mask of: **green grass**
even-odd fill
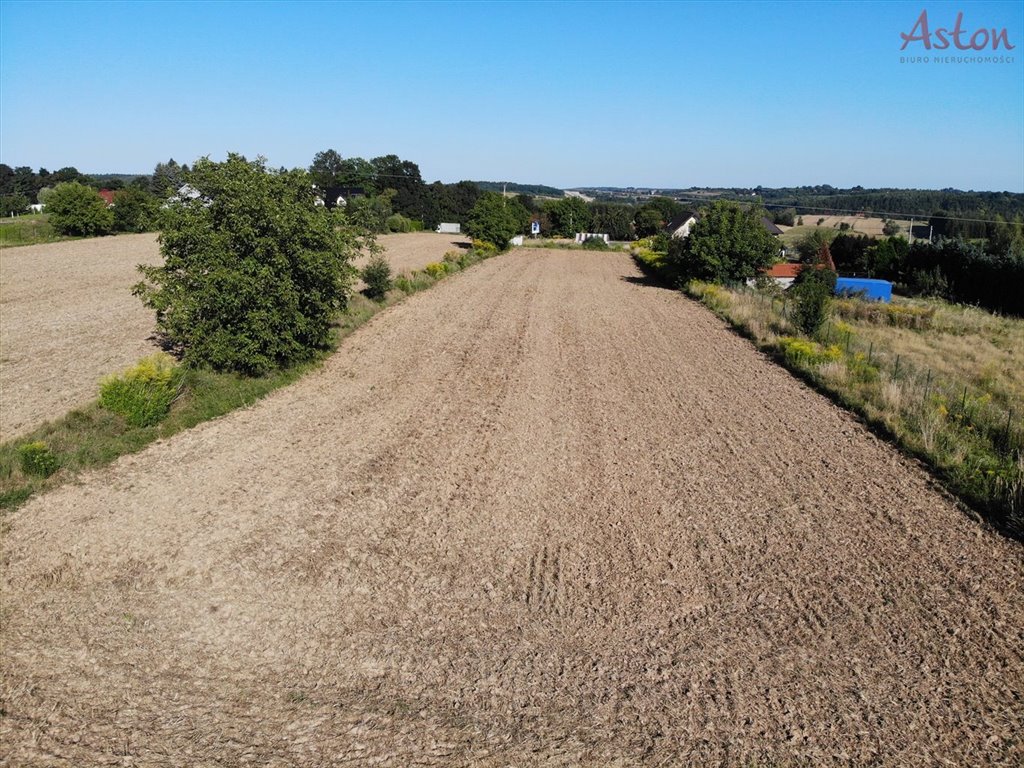
[[[396,287],[380,302],[371,300],[360,294],[353,295],[346,310],[336,319],[332,347],[312,361],[257,378],[199,369],[186,370],[181,395],[173,404],[166,418],[153,426],[131,426],[123,416],[105,410],[97,401],[44,424],[30,433],[0,445],[0,510],[13,510],[34,494],[66,483],[85,470],[105,466],[121,456],[139,451],[156,440],[167,438],[203,422],[253,404],[274,390],[291,383],[322,364],[344,338],[384,309],[438,282],[420,270],[396,277]],[[39,441],[56,456],[60,466],[54,474],[44,477],[22,471],[22,446]],[[491,255],[470,251],[463,255],[455,269],[468,267]]]
[[[6,218],[0,219],[0,247],[12,247],[77,239],[57,234],[49,223],[47,213],[28,214],[12,218]]]

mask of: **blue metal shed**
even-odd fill
[[[840,296],[850,296],[861,295],[865,300],[891,302],[892,292],[892,283],[888,281],[877,279],[846,277],[839,277],[836,282],[835,293]]]

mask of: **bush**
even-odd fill
[[[168,413],[171,405],[179,393],[182,381],[182,370],[168,354],[158,353],[144,359],[118,376],[109,376],[101,382],[100,403],[105,409],[124,416],[129,425],[139,427],[151,426],[162,420]]]
[[[95,236],[109,233],[114,225],[114,213],[94,189],[75,182],[57,184],[47,199],[46,210],[49,215],[49,221],[59,234],[74,236]]]
[[[158,329],[182,355],[186,364],[255,375],[310,359],[331,344],[331,324],[338,311],[346,308],[354,275],[355,233],[351,227],[336,227],[332,213],[316,203],[315,191],[306,171],[267,171],[263,159],[253,162],[233,153],[223,164],[200,158],[188,175],[188,183],[199,192],[196,197],[177,201],[165,210],[161,243],[164,264],[138,267],[146,279],[134,288],[145,304],[156,311]]]
[[[582,244],[582,248],[589,250],[607,251],[610,248],[603,238],[597,237],[588,237]]]
[[[472,250],[478,253],[482,259],[495,255],[499,252],[499,248],[493,244],[489,242],[477,239],[472,240]]]
[[[146,232],[156,228],[158,216],[160,210],[158,199],[148,192],[136,186],[130,186],[116,192],[114,196],[113,217],[113,228],[119,232]]]
[[[778,347],[789,364],[796,366],[812,366],[837,361],[843,358],[841,349],[837,344],[826,347],[808,339],[793,337],[783,337],[778,340]]]
[[[366,287],[365,293],[368,297],[377,301],[383,300],[392,286],[390,263],[380,254],[374,256],[363,270],[361,275]]]
[[[43,441],[35,441],[21,446],[18,450],[18,454],[21,470],[28,475],[33,475],[45,478],[53,474],[59,467],[59,461]]]
[[[428,264],[424,267],[424,271],[433,279],[438,280],[444,277],[447,273],[447,268],[445,263],[434,262]]]
[[[814,336],[824,324],[828,316],[837,277],[833,270],[805,267],[801,271],[788,292],[793,301],[789,319],[804,333],[810,336]]]
[[[387,216],[385,223],[387,230],[392,233],[407,233],[411,232],[422,231],[422,223],[408,218],[397,213]]]

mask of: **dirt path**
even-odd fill
[[[243,412],[209,423],[29,503],[9,518],[5,542],[0,739],[10,765],[482,765],[1019,764],[1024,758],[1024,551],[989,532],[947,503],[919,470],[732,335],[709,313],[676,293],[645,286],[625,255],[529,250],[490,260],[388,310],[348,339],[324,369]]]
[[[155,233],[90,239],[0,250],[0,440],[11,439],[96,398],[100,379],[123,369],[158,349],[153,340],[154,317],[129,290],[141,278],[135,268],[138,263],[159,264],[160,256]],[[378,238],[395,273],[419,268],[442,259],[445,252],[470,243],[463,237],[430,233],[386,235]],[[356,261],[362,267],[365,257]]]
[[[140,277],[134,266],[140,263],[157,264],[160,258],[154,233],[89,239],[0,250],[0,439],[7,440],[97,398],[99,379],[124,368],[158,349],[151,340],[155,318],[130,291]]]

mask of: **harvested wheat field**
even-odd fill
[[[155,264],[161,260],[156,233],[98,238],[0,250],[0,439],[9,440],[98,397],[98,381],[133,364],[141,357],[156,351],[154,316],[130,290],[141,278],[135,267],[140,263]],[[417,233],[381,236],[379,240],[395,273],[419,268],[470,242],[458,236]],[[365,265],[365,256],[355,263]]]
[[[728,332],[719,320],[681,294],[645,285],[626,255],[528,249],[489,260],[387,310],[347,339],[323,368],[253,407],[191,430],[27,503],[5,521],[0,738],[8,765],[567,765],[1018,765],[1024,757],[1024,547],[993,534],[952,505],[916,466]]]
[[[141,277],[135,268],[139,263],[158,264],[160,257],[155,234],[137,234],[0,249],[0,439],[7,440],[97,398],[99,380],[158,350],[152,339],[155,315],[131,294],[131,288]]]

